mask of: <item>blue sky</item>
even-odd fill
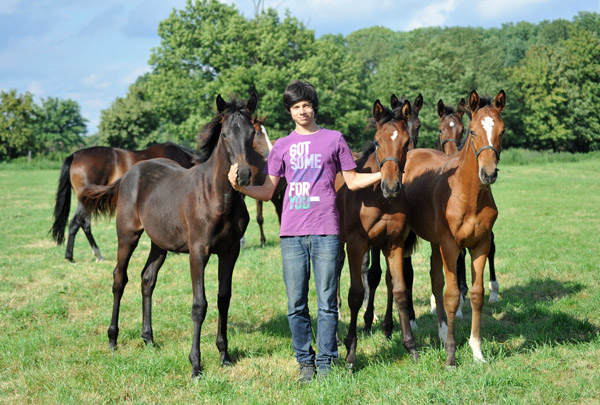
[[[108,108],[116,98],[125,96],[129,85],[140,75],[150,70],[147,62],[152,48],[160,45],[157,29],[159,21],[167,18],[172,10],[185,8],[186,0],[0,0],[0,90],[16,89],[20,93],[31,92],[38,103],[40,98],[53,97],[76,100],[80,105],[84,116],[88,121],[88,135],[96,132],[101,110]],[[561,18],[571,20],[580,11],[600,12],[600,0],[567,1],[563,0],[386,0],[262,0],[264,7],[274,7],[282,17],[286,9],[319,35],[330,33],[348,34],[356,30],[379,25],[398,31],[409,31],[415,28],[430,26],[462,26],[499,27],[504,23],[526,21],[534,23]],[[234,4],[246,17],[251,17],[258,0],[230,0],[223,3]]]

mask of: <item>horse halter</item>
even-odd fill
[[[490,145],[486,145],[481,148],[478,150],[475,149],[474,143],[473,139],[476,134],[473,130],[469,129],[471,140],[471,142],[472,148],[475,154],[477,160],[482,151],[489,149],[493,150],[495,152],[498,162],[500,159],[500,153],[494,146]]]
[[[380,170],[384,163],[388,161],[392,161],[398,164],[401,173],[404,173],[401,163],[397,158],[393,157],[389,157],[385,158],[381,161],[379,160],[378,153],[378,143],[375,143],[375,155],[377,163],[379,167]]]

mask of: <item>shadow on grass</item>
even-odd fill
[[[573,281],[560,281],[547,278],[539,280],[532,280],[525,284],[501,290],[501,300],[493,305],[487,302],[487,296],[483,309],[481,333],[484,341],[494,341],[502,344],[510,342],[509,349],[502,348],[503,354],[508,356],[529,351],[541,345],[557,346],[567,343],[575,344],[594,341],[600,329],[586,319],[580,319],[570,314],[553,308],[557,301],[572,296],[586,289],[584,284]],[[358,335],[357,358],[354,370],[359,370],[375,358],[398,359],[409,356],[403,345],[397,309],[394,309],[394,325],[391,344],[380,345],[374,355],[366,356],[360,352],[361,342],[369,335],[361,329],[364,325],[363,320],[359,316],[358,325],[359,331]],[[414,333],[418,347],[421,351],[428,346],[438,349],[441,345],[437,328],[437,316],[429,314],[429,299],[415,299],[415,306],[424,306],[428,308],[426,313],[417,318],[418,330]],[[463,307],[464,318],[457,319],[455,335],[458,345],[468,345],[471,326],[471,312],[470,302],[468,298]],[[348,322],[340,322],[338,329],[341,340],[345,338],[348,328]],[[383,334],[381,323],[373,324],[372,334]],[[340,348],[340,358],[346,355],[343,344]],[[494,357],[496,349],[492,348],[490,354]]]

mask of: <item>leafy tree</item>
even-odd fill
[[[47,154],[52,151],[69,151],[75,148],[81,148],[83,144],[82,136],[87,132],[86,125],[87,120],[81,115],[79,104],[71,99],[61,100],[57,98],[49,97],[41,100],[41,106],[35,105],[36,117],[35,134],[37,151]]]
[[[17,93],[15,89],[11,89],[9,92],[1,91],[0,94],[0,160],[9,159],[25,155],[30,150],[34,147],[34,131],[33,127],[36,118],[36,114],[31,94],[27,92],[21,95]]]
[[[521,111],[523,125],[518,139],[508,139],[510,146],[524,146],[536,149],[551,149],[557,151],[583,152],[600,149],[600,119],[597,113],[597,106],[600,101],[600,40],[597,34],[577,25],[570,27],[569,38],[553,45],[533,46],[521,64],[511,70],[511,76],[518,98],[523,100]]]
[[[111,108],[101,111],[101,121],[99,127],[99,136],[100,142],[114,147],[119,147],[127,149],[135,149],[146,145],[153,142],[152,135],[158,126],[158,118],[151,103],[146,100],[146,96],[139,84],[134,84],[130,86],[128,94],[125,98],[118,98],[112,103]]]

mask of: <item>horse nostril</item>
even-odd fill
[[[238,184],[242,186],[246,186],[250,184],[251,174],[252,176],[251,170],[248,166],[247,168],[240,168],[238,171]]]

